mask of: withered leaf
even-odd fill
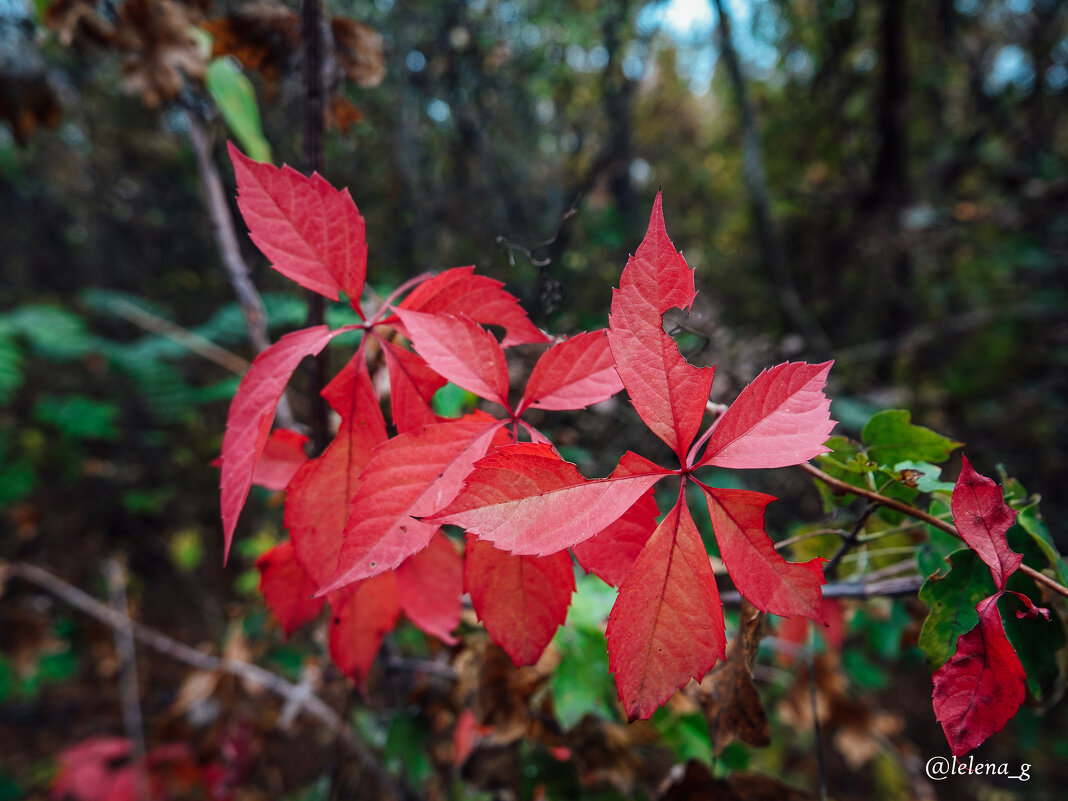
[[[177,96],[187,78],[199,79],[204,73],[204,63],[195,41],[189,32],[196,15],[195,9],[171,0],[130,0],[119,7],[119,22],[115,41],[118,47],[127,53],[123,69],[127,89],[140,95],[144,103],[150,107],[158,106],[161,101]]]
[[[236,12],[224,17],[207,21],[201,26],[213,35],[213,56],[232,55],[247,69],[258,71],[263,77],[269,93],[273,92],[276,82],[289,71],[300,51],[300,22],[296,13],[272,0],[264,0],[246,5]]]
[[[706,766],[694,759],[683,765],[679,765],[674,768],[662,787],[658,797],[659,801],[807,801],[811,796],[768,776],[748,773],[734,773],[726,779],[715,779]]]
[[[331,28],[336,50],[335,54],[344,77],[364,88],[376,87],[383,80],[386,71],[383,48],[383,41],[380,34],[368,26],[347,18],[336,17],[331,20]]]
[[[752,680],[751,669],[764,628],[764,615],[748,602],[744,600],[740,617],[740,627],[728,649],[726,659],[704,678],[700,685],[700,698],[713,738],[715,750],[717,754],[735,738],[753,746],[767,746],[770,742],[769,723],[758,692]]]

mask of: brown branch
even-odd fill
[[[881,597],[893,597],[915,594],[923,584],[924,576],[914,575],[874,581],[846,581],[829,583],[822,587],[823,598],[844,598],[861,599]],[[732,608],[741,605],[742,597],[735,589],[720,592],[722,605]]]
[[[798,466],[815,478],[823,482],[839,493],[856,495],[863,497],[908,516],[933,526],[963,541],[961,535],[952,523],[929,514],[900,501],[867,489],[856,487],[833,477],[811,464],[805,463]],[[1025,564],[1021,564],[1018,569],[1052,591],[1068,599],[1068,589],[1054,579]]]
[[[345,722],[339,713],[305,686],[295,684],[259,666],[239,660],[219,657],[199,651],[141,623],[132,620],[125,614],[98,601],[85,592],[42,568],[27,563],[15,562],[0,566],[0,589],[6,578],[17,577],[51,593],[93,618],[117,630],[129,630],[135,639],[163,655],[203,671],[227,673],[247,682],[264,688],[319,722],[332,732],[352,753],[366,772],[394,798],[415,799],[414,792],[388,775],[382,766],[381,761]]]
[[[270,346],[266,315],[261,297],[250,279],[249,269],[241,254],[232,216],[227,202],[219,172],[212,157],[211,141],[207,132],[193,113],[187,111],[185,115],[196,160],[206,206],[212,222],[214,235],[226,273],[243,313],[250,341],[256,353],[260,353]],[[295,419],[284,394],[277,407],[276,418],[280,426],[295,428]]]

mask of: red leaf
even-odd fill
[[[271,261],[274,269],[303,286],[336,301],[343,290],[354,307],[358,306],[365,279],[367,256],[365,224],[347,190],[337,191],[316,172],[309,178],[287,166],[280,168],[256,162],[243,155],[232,143],[227,143],[239,188],[238,204],[254,242]]]
[[[289,333],[258,355],[241,383],[230,407],[222,448],[221,505],[224,530],[224,563],[228,555],[236,523],[249,491],[257,462],[265,446],[278,401],[291,375],[303,358],[320,352],[330,340],[355,326],[346,326],[330,331],[324,325]]]
[[[398,595],[397,576],[392,572],[387,572],[345,588],[329,596],[332,612],[329,639],[329,648],[331,657],[340,670],[365,691],[371,666],[384,638],[394,627],[401,611]]]
[[[839,599],[823,597],[821,603],[821,613],[828,626],[820,632],[827,646],[836,651],[840,651],[845,635],[845,617],[842,603]],[[777,629],[777,638],[788,643],[792,643],[798,652],[807,645],[807,639],[810,622],[807,616],[795,615],[781,621]],[[781,662],[786,665],[793,664],[795,653],[784,649],[778,655]]]
[[[463,561],[452,541],[438,531],[431,540],[427,548],[409,557],[397,569],[398,589],[403,611],[419,629],[451,645],[458,642],[451,632],[458,626],[462,609],[461,597],[463,593]]]
[[[593,536],[616,520],[668,471],[628,451],[620,461],[629,474],[615,473],[607,479],[588,480],[581,476],[574,464],[564,461],[549,445],[538,443],[521,443],[498,449],[474,465],[464,487],[448,507],[427,519],[458,525],[505,550],[524,555],[549,555],[573,546]]]
[[[464,585],[471,598],[475,611],[493,640],[505,650],[517,666],[535,664],[559,627],[564,623],[575,584],[571,557],[564,551],[542,557],[518,556],[499,550],[488,543],[469,535],[467,539],[464,573]]]
[[[259,589],[272,613],[281,626],[287,638],[300,626],[316,617],[321,609],[325,599],[311,597],[317,589],[317,584],[298,562],[291,541],[285,540],[260,556],[255,563],[260,573]]]
[[[604,401],[624,388],[616,372],[608,340],[604,329],[581,334],[557,344],[547,350],[536,363],[527,382],[523,399],[518,408],[517,413],[528,407],[550,410],[575,410]]]
[[[484,325],[495,325],[505,328],[504,347],[520,344],[545,342],[549,339],[532,324],[514,296],[504,290],[502,282],[480,275],[474,275],[474,266],[450,269],[421,283],[405,299],[398,308],[434,314],[441,313],[465,317]]]
[[[629,260],[622,274],[619,288],[613,292],[608,335],[618,374],[636,410],[647,426],[682,458],[700,428],[714,375],[714,368],[699,368],[689,364],[680,353],[674,340],[663,331],[663,315],[669,308],[690,308],[696,294],[692,272],[667,236],[662,213],[661,196],[658,192],[646,235],[636,252]]]
[[[359,485],[359,475],[371,459],[373,449],[388,439],[385,424],[361,349],[324,389],[322,394],[342,419],[339,430],[323,454],[305,464],[290,483],[287,492],[284,521],[294,545],[298,560],[319,586],[330,579],[336,571],[351,499]]]
[[[769,468],[800,464],[828,450],[824,445],[835,423],[829,417],[830,402],[823,392],[832,361],[816,365],[798,362],[781,364],[764,371],[744,389],[718,422],[700,464],[731,468]]]
[[[470,319],[447,315],[398,310],[398,314],[402,320],[415,349],[431,368],[445,378],[479,396],[508,408],[509,379],[506,356],[495,337]]]
[[[619,586],[656,527],[659,514],[653,489],[650,489],[629,509],[618,519],[593,537],[574,546],[572,550],[580,565],[588,572],[592,572],[611,586]]]
[[[789,563],[779,554],[764,529],[764,514],[766,506],[776,498],[759,492],[731,489],[714,489],[696,481],[704,492],[713,528],[723,561],[739,592],[762,611],[786,617],[801,615],[826,625],[821,608],[821,587],[825,582],[821,564],[824,560],[818,557],[806,563]]]
[[[464,418],[427,426],[420,435],[401,434],[379,447],[363,472],[360,485],[352,499],[337,570],[320,592],[329,592],[353,581],[395,568],[408,557],[426,547],[439,525],[416,519],[430,514],[451,500],[459,489],[472,464],[486,453],[497,430],[504,424],[479,411]]]
[[[255,469],[252,479],[252,484],[276,491],[284,490],[295,473],[307,459],[304,449],[309,437],[294,431],[283,429],[275,429],[270,434]]]
[[[962,457],[962,470],[952,494],[951,508],[957,529],[965,543],[971,547],[990,568],[995,584],[999,590],[1004,589],[1006,580],[1022,563],[1023,557],[1009,549],[1005,534],[1015,521],[1016,513],[1004,503],[1002,490],[994,481],[976,472],[966,457]]]
[[[73,798],[79,801],[108,801],[111,797],[120,769],[114,765],[129,756],[132,746],[128,739],[116,737],[93,737],[63,750],[57,757],[58,769],[52,785],[50,796],[55,799]]]
[[[424,426],[439,421],[431,405],[434,393],[446,383],[445,379],[432,370],[419,355],[383,340],[383,350],[390,380],[391,407],[393,423],[399,433],[418,433]]]
[[[959,637],[956,654],[933,674],[933,704],[936,717],[941,723],[953,754],[958,757],[977,747],[993,734],[1001,730],[1017,711],[1025,696],[1025,672],[1015,651],[1006,636],[997,605],[1001,592],[978,603],[979,623],[975,628]]]
[[[695,524],[680,492],[679,501],[659,525],[622,583],[607,625],[609,666],[615,677],[620,699],[630,719],[647,718],[679,688],[693,678],[700,680],[725,653],[726,639],[721,605],[709,559]]]

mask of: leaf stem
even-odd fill
[[[875,491],[856,487],[833,477],[808,462],[797,465],[803,470],[829,486],[837,492],[857,495],[933,526],[960,539],[960,534],[952,523],[929,514],[898,500],[882,495]],[[1068,598],[1068,588],[1041,572],[1025,564],[1021,564],[1018,570],[1063,597]]]

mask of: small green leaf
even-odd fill
[[[180,572],[190,573],[196,570],[203,562],[205,551],[202,536],[197,528],[186,528],[175,533],[168,542],[171,559]]]
[[[118,440],[119,434],[116,424],[118,409],[113,403],[98,401],[82,395],[75,394],[66,396],[42,396],[34,406],[34,416],[36,420],[53,425],[66,435],[75,439],[96,439],[110,441]]]
[[[651,718],[652,725],[660,732],[664,744],[673,751],[679,763],[694,758],[708,765],[713,765],[713,754],[707,720],[702,713],[677,715],[666,707],[660,707]]]
[[[230,128],[248,156],[256,161],[271,162],[271,149],[263,134],[259,110],[253,86],[236,60],[230,57],[224,57],[211,61],[204,80],[208,90]]]
[[[432,406],[435,412],[444,417],[455,418],[474,408],[477,398],[474,394],[450,382],[441,387],[434,395],[432,399]]]
[[[616,598],[616,590],[594,575],[580,575],[576,580],[576,591],[573,596],[566,623],[555,635],[554,644],[562,657],[550,681],[557,720],[569,730],[586,714],[592,713],[608,719],[616,718],[615,689],[609,677],[606,643],[604,635],[604,622]]]
[[[81,318],[75,314],[59,307],[40,305],[28,305],[17,308],[3,316],[6,327],[24,338],[35,352],[46,358],[61,361],[77,358],[95,349],[95,340],[87,331]]]
[[[892,466],[904,461],[911,460],[940,463],[949,458],[950,452],[962,444],[942,436],[926,428],[911,424],[909,410],[886,410],[873,416],[863,428],[861,436],[870,457],[885,466]]]
[[[956,651],[958,638],[978,625],[978,615],[975,609],[976,603],[994,594],[995,589],[989,569],[972,549],[963,548],[950,555],[951,569],[946,575],[934,575],[927,579],[919,593],[919,598],[927,604],[931,610],[922,628],[919,639],[919,646],[927,655],[929,668],[933,671],[949,660]]]
[[[1057,549],[1046,525],[1038,509],[1038,505],[1035,503],[1017,512],[1016,523],[1025,530],[1049,562],[1055,569],[1061,582],[1068,585],[1068,565]]]
[[[411,716],[403,712],[398,712],[391,720],[385,746],[385,757],[391,768],[402,775],[415,787],[419,787],[429,779],[433,772],[427,751],[427,732],[425,723],[415,716]]]
[[[14,338],[5,332],[0,331],[0,404],[5,404],[12,400],[23,381],[22,363],[23,359],[22,352]]]
[[[917,488],[921,492],[928,493],[940,491],[953,493],[954,483],[940,481],[941,468],[929,462],[912,460],[907,460],[897,463],[893,468],[892,473],[897,475],[895,480],[904,480]]]

